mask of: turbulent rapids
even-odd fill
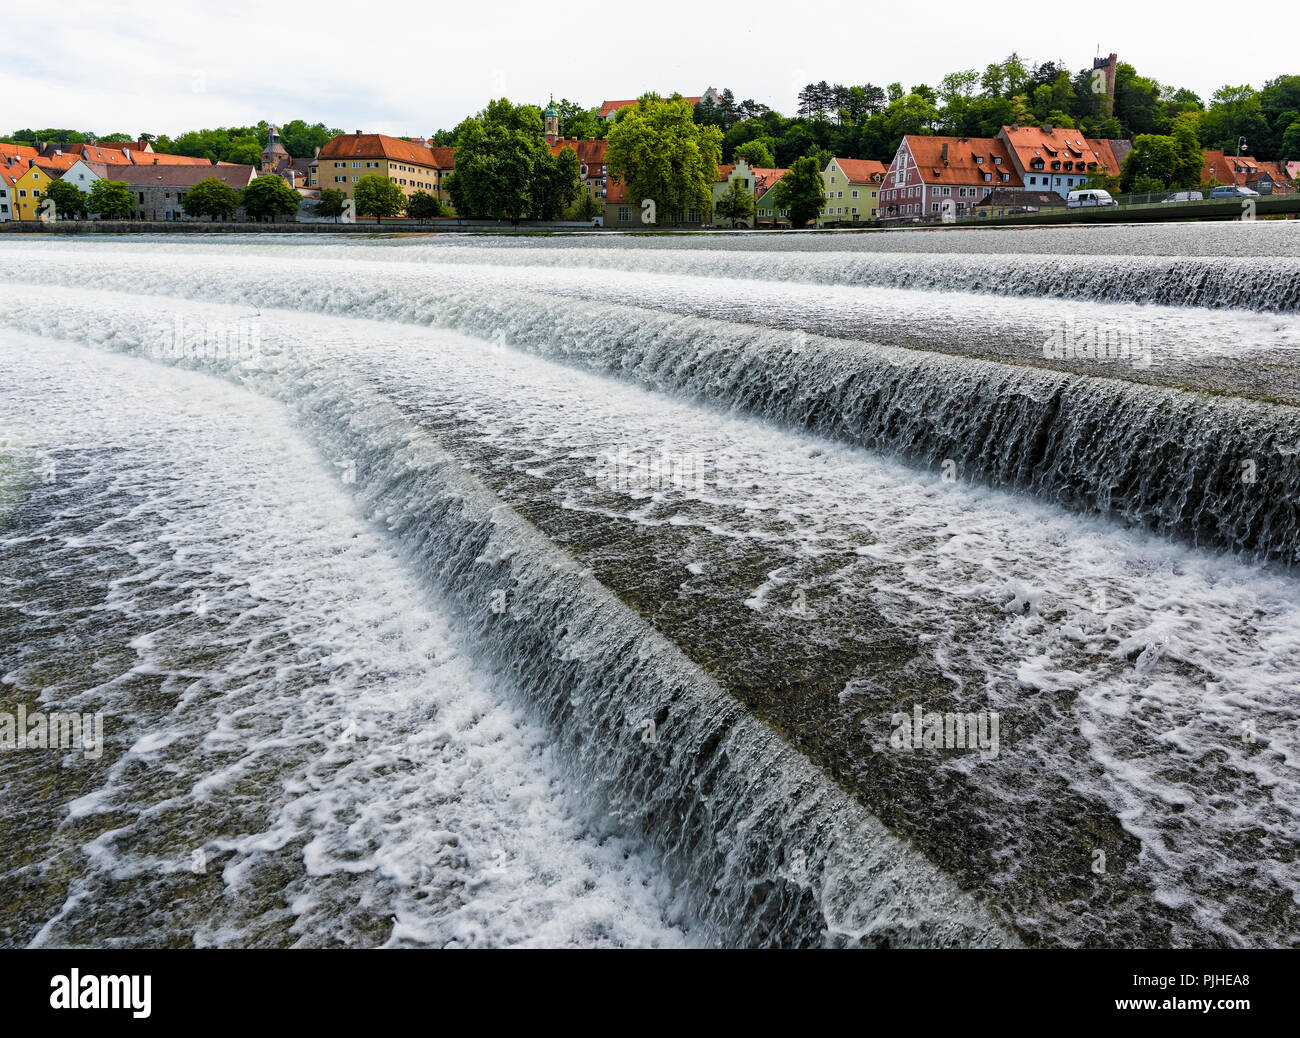
[[[4,945],[875,945],[1252,946],[1300,943],[1300,314],[1300,237],[1291,225],[1255,225],[870,235],[395,239],[13,240],[0,250],[0,743],[6,716],[100,716],[103,753],[15,745],[0,750]]]

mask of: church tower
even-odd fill
[[[559,138],[558,125],[558,113],[555,108],[552,94],[550,101],[544,113],[545,137],[548,145],[554,145]]]
[[[269,140],[267,145],[261,153],[261,167],[260,172],[264,174],[277,172],[279,166],[289,161],[290,157],[281,143],[278,128],[272,124],[269,128]]]

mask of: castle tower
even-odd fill
[[[1103,95],[1103,103],[1107,118],[1113,114],[1115,94],[1117,63],[1117,55],[1113,52],[1106,58],[1095,57],[1093,62],[1092,83],[1092,89],[1095,94]]]
[[[558,125],[558,113],[555,108],[552,94],[550,101],[544,113],[545,137],[548,145],[554,145],[559,138]]]

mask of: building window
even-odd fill
[[[618,210],[618,221],[622,223],[629,222],[631,218],[630,213],[630,207],[620,207]]]

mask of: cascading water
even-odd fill
[[[844,288],[845,327],[815,328],[819,308],[835,326],[840,304],[794,277],[779,288],[795,322],[716,266],[714,253],[790,269],[800,254],[619,246],[234,245],[19,244],[0,293],[0,324],[13,349],[70,363],[82,351],[97,372],[107,349],[143,357],[115,364],[193,367],[287,404],[328,465],[337,466],[407,572],[446,602],[449,627],[493,688],[515,695],[547,733],[566,795],[587,799],[597,842],[626,841],[634,866],[589,857],[610,943],[1165,944],[1265,944],[1295,940],[1295,819],[1300,803],[1295,736],[1300,595],[1287,572],[1199,551],[1058,510],[1057,502],[1193,541],[1290,563],[1295,549],[1292,409],[1269,400],[1193,394],[1156,379],[1045,370],[1025,354],[985,361],[974,338],[951,350],[888,314],[960,313],[960,293]],[[1204,350],[1284,356],[1297,342],[1293,320],[1245,312],[1073,303],[1078,320],[1149,314],[1192,366]],[[1002,717],[1000,753],[901,753],[891,749],[891,718],[917,706]],[[403,924],[381,940],[447,942],[446,911],[383,889]],[[259,330],[251,349],[195,349],[183,331],[249,321]],[[1029,344],[1053,303],[1042,299],[1011,315],[986,307],[998,329]],[[292,877],[309,921],[329,918],[329,890],[313,881]],[[992,269],[994,258],[923,257],[928,265]],[[57,942],[78,912],[71,898],[41,940]],[[224,873],[240,880],[254,841],[245,838]],[[548,940],[581,942],[558,912]],[[1040,501],[972,486],[971,479],[1027,490]],[[860,341],[879,324],[891,345]],[[706,298],[733,282],[738,300]],[[256,940],[235,926],[216,940]],[[608,254],[638,274],[609,273]],[[920,467],[871,457],[880,448]]]
[[[1277,395],[1300,394],[1285,359],[1300,345],[1300,321],[1244,314],[1232,319],[1186,318],[1173,308],[1073,311],[1073,325],[1125,328],[1140,320],[1157,324],[1153,364],[1174,344],[1190,358],[1174,371],[1205,370],[1197,346],[1221,354],[1224,341],[1243,343],[1219,363],[1225,370],[1242,364],[1237,353],[1266,352],[1251,367],[1270,400],[1242,400],[1232,393],[1240,378],[1211,380],[1217,395],[1136,384],[1122,377],[1133,363],[1103,364],[1106,378],[1045,372],[1020,354],[1015,365],[940,354],[942,340],[923,351],[851,342],[698,316],[673,317],[647,311],[630,284],[626,303],[590,302],[576,308],[568,298],[547,298],[544,269],[529,277],[533,291],[509,291],[478,278],[465,285],[450,277],[430,288],[427,276],[372,262],[346,281],[312,270],[284,280],[249,269],[250,260],[216,264],[200,282],[154,258],[96,250],[72,263],[34,261],[16,265],[22,278],[38,282],[176,294],[451,327],[665,391],[879,450],[969,479],[1024,490],[1067,506],[1114,517],[1202,545],[1293,565],[1300,557],[1300,411],[1270,403],[1274,381]],[[1020,336],[1051,336],[1053,323],[1045,317]],[[477,252],[530,257],[534,250],[483,250]],[[912,293],[913,305],[923,305],[927,293]],[[424,250],[463,255],[472,249]],[[1215,265],[1225,284],[1237,282]]]

